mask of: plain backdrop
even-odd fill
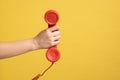
[[[0,0],[0,41],[12,41],[25,39],[33,37],[42,30],[48,27],[44,19],[44,14],[47,10],[51,9],[55,10],[59,13],[60,17],[58,24],[60,26],[61,30],[61,43],[58,47],[61,53],[61,57],[59,61],[55,63],[55,65],[39,80],[120,80],[120,0]],[[46,58],[45,56],[46,50],[39,50],[35,51],[29,52],[28,53],[18,56],[6,59],[1,59],[0,62],[0,80],[31,80],[34,76],[40,72],[41,72],[51,64]]]

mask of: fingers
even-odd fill
[[[49,35],[50,35],[53,41],[59,40],[61,36],[60,35],[60,31],[58,30],[60,30],[59,26],[55,25],[57,26],[54,26],[50,28],[47,29],[50,31]]]
[[[59,26],[55,25],[55,26],[49,28],[49,29],[51,32],[58,31],[60,29]]]
[[[52,32],[53,37],[55,37],[60,35],[60,31],[54,31],[56,32]]]
[[[58,40],[62,37],[60,36],[56,36],[55,38],[54,36],[54,41],[60,41]]]
[[[52,46],[58,45],[60,42],[61,41],[56,41],[52,43]]]
[[[60,34],[60,30],[59,26],[56,25],[47,29],[49,35],[49,39],[52,40],[50,42],[51,46],[54,46],[59,44],[60,42],[60,38],[61,38]]]
[[[60,33],[60,32],[57,28],[57,31],[52,32],[52,35],[53,41],[57,41],[61,38]]]

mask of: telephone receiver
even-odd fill
[[[50,10],[46,12],[44,18],[47,24],[48,24],[48,28],[53,27],[55,24],[56,26],[57,21],[58,23],[59,17],[59,16],[57,12],[53,10]],[[53,46],[49,48],[46,53],[46,58],[51,62],[57,62],[55,61],[59,60],[60,56],[60,53],[58,49],[57,50],[57,46]]]
[[[33,78],[32,80],[37,80],[42,76],[44,75],[46,71],[50,69],[54,63],[54,62],[58,61],[60,57],[60,53],[58,49],[57,50],[57,45],[55,46],[53,46],[48,49],[46,53],[46,56],[47,60],[51,62],[51,64],[48,68],[43,71],[43,73],[40,73]],[[45,14],[44,18],[47,24],[48,24],[48,28],[53,27],[55,24],[56,26],[57,21],[58,23],[59,17],[58,13],[54,10],[48,10]]]

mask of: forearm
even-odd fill
[[[30,39],[23,40],[11,42],[1,42],[0,45],[0,58],[5,58],[14,56],[19,55],[26,52],[34,50],[35,48],[33,44],[33,39],[32,38]]]

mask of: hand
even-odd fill
[[[61,36],[60,35],[59,27],[58,26],[54,26],[50,28],[48,28],[42,31],[36,36],[35,36],[33,40],[34,42],[35,49],[46,49],[50,47],[54,46],[60,43],[59,39],[60,39]]]

